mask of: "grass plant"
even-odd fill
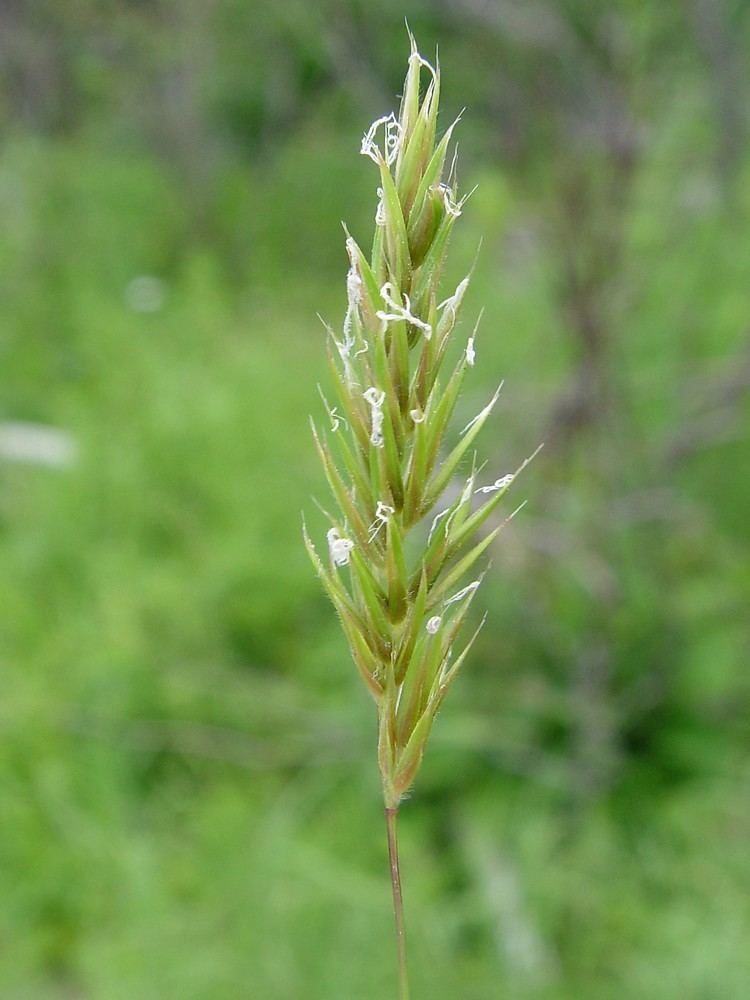
[[[348,232],[345,241],[350,264],[347,280],[347,309],[340,335],[328,328],[330,369],[337,396],[334,406],[321,394],[330,424],[329,435],[312,425],[315,443],[338,510],[328,514],[328,562],[321,560],[305,528],[305,542],[318,574],[337,611],[358,670],[378,709],[378,763],[383,788],[398,948],[401,999],[409,997],[406,943],[396,827],[399,806],[416,778],[435,717],[467,657],[482,624],[467,639],[459,639],[484,574],[476,570],[511,514],[483,534],[520,469],[481,486],[473,445],[491,413],[501,387],[465,427],[451,448],[444,443],[465,377],[476,361],[476,326],[451,366],[448,361],[470,275],[448,295],[441,294],[441,277],[450,238],[468,196],[459,197],[451,142],[458,119],[438,138],[440,70],[421,56],[410,34],[411,48],[400,110],[375,120],[362,138],[361,153],[373,160],[378,176],[375,234],[369,258]],[[469,465],[468,475],[453,487],[463,465]],[[423,94],[420,86],[425,73],[429,80]],[[473,503],[476,494],[485,495],[478,507]]]

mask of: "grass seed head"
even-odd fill
[[[450,236],[465,204],[455,185],[455,154],[446,172],[449,149],[457,119],[441,137],[436,136],[441,72],[420,55],[411,36],[411,51],[399,114],[390,113],[375,120],[362,136],[361,151],[377,168],[378,196],[372,252],[367,256],[347,230],[345,243],[350,265],[346,281],[347,307],[340,337],[328,328],[334,349],[328,353],[338,398],[335,407],[322,398],[331,427],[330,440],[314,430],[316,444],[339,514],[329,517],[327,567],[305,533],[308,551],[341,620],[356,665],[376,703],[379,720],[378,755],[387,808],[395,809],[414,781],[436,713],[479,631],[461,646],[458,638],[483,576],[465,582],[502,526],[478,539],[477,534],[521,470],[476,488],[476,465],[456,497],[436,514],[435,509],[489,416],[498,394],[468,423],[444,459],[446,432],[467,370],[475,366],[475,328],[452,371],[441,379],[442,368],[469,283],[468,275],[447,298],[439,290]],[[411,531],[423,538],[416,559],[406,541]],[[490,496],[475,510],[470,509],[477,493]]]

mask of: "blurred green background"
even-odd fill
[[[4,0],[0,6],[0,929],[0,996],[5,1000],[231,1000],[383,1000],[395,993],[395,958],[371,707],[301,545],[301,510],[321,539],[313,498],[326,495],[306,424],[325,379],[323,318],[341,322],[347,264],[340,219],[366,244],[372,231],[376,177],[358,142],[369,121],[396,105],[408,54],[404,14],[427,55],[441,48],[444,126],[466,105],[460,136],[462,187],[478,184],[453,242],[448,292],[479,254],[465,324],[485,306],[476,367],[456,422],[474,414],[501,376],[506,386],[479,448],[501,476],[544,440],[545,449],[513,491],[529,505],[499,539],[480,599],[490,620],[440,719],[401,830],[415,999],[742,1000],[750,995],[750,402],[750,149],[748,143],[750,6],[742,0],[405,0],[277,0]]]

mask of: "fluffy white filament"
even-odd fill
[[[450,514],[445,523],[445,534],[446,538],[451,530],[453,521],[461,508],[470,500],[474,486],[476,473],[472,472],[466,482],[463,490],[458,502]]]
[[[438,524],[443,517],[448,514],[451,508],[449,507],[435,515],[432,522],[427,541],[428,547],[431,541]]]
[[[354,340],[349,333],[347,336],[347,322],[344,323],[344,331],[345,341],[339,341],[331,326],[318,313],[318,316],[332,340],[335,346],[343,364],[346,382],[350,387],[354,382],[353,371],[350,363],[351,349],[354,345]]]
[[[340,536],[337,528],[331,528],[327,533],[327,537],[330,556],[335,565],[340,566],[348,565],[350,558],[350,553],[355,544],[349,539]]]
[[[443,195],[444,208],[447,214],[451,216],[458,217],[461,215],[462,211],[463,200],[456,202],[453,198],[451,190],[446,184],[441,184],[439,188]]]
[[[318,391],[323,402],[325,408],[331,421],[331,426],[332,432],[337,432],[341,423],[343,423],[348,426],[346,419],[342,415],[337,412],[337,407],[331,407],[328,402],[319,384],[318,386]]]
[[[412,50],[409,58],[409,62],[416,61],[430,72],[434,81],[437,77],[436,70],[417,50],[412,38]]]
[[[381,529],[388,521],[390,517],[396,511],[393,507],[378,499],[375,514],[375,518],[369,528],[369,541],[373,541]]]
[[[347,274],[346,284],[347,290],[347,309],[343,325],[344,339],[344,344],[347,350],[347,356],[354,342],[352,334],[352,323],[357,308],[361,300],[362,290],[362,280],[357,268],[356,253],[353,240],[349,238],[345,243],[350,260],[350,268]]]
[[[453,595],[444,602],[444,606],[446,607],[461,600],[477,589],[482,581],[477,579],[466,586]]]
[[[471,277],[467,276],[458,284],[453,294],[437,305],[438,310],[448,309],[452,312],[454,321],[457,312],[469,283]]]
[[[445,184],[440,184],[439,189],[443,196],[444,207],[446,212],[449,216],[459,217],[462,213],[463,206],[466,202],[476,190],[476,187],[463,196],[458,202],[454,200],[451,188]]]
[[[378,130],[382,125],[384,129],[385,149],[385,161],[387,165],[391,165],[397,157],[401,143],[402,135],[402,129],[394,113],[376,119],[371,125],[363,137],[360,150],[361,154],[367,156],[379,165],[383,159],[383,155],[375,140]]]
[[[411,303],[408,295],[404,292],[403,297],[405,305],[400,305],[393,299],[393,286],[391,282],[386,282],[381,289],[380,293],[385,303],[391,311],[390,313],[383,310],[377,311],[376,316],[382,320],[385,326],[391,321],[406,321],[422,330],[426,340],[432,339],[432,326],[414,315],[411,311]]]
[[[479,488],[474,492],[485,494],[493,493],[506,488],[512,483],[515,477],[514,474],[508,474],[496,480],[493,484]]]
[[[363,397],[370,407],[371,411],[371,430],[370,441],[376,447],[383,447],[384,441],[382,430],[384,421],[383,406],[385,398],[385,392],[372,386],[363,393]]]

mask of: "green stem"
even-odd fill
[[[409,989],[404,915],[398,849],[396,825],[398,807],[392,808],[386,806],[385,811],[387,831],[390,869],[397,942],[399,970],[399,1000],[409,1000]]]

